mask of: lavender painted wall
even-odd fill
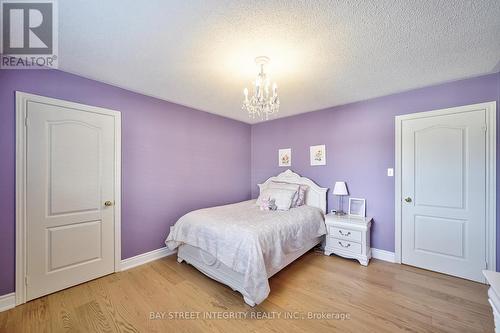
[[[122,258],[126,258],[162,247],[169,228],[181,215],[193,209],[249,199],[250,195],[250,126],[246,124],[127,91],[119,88],[58,71],[40,70],[2,70],[0,74],[0,154],[1,158],[0,171],[0,296],[14,291],[15,263],[15,90],[122,111]]]
[[[321,186],[333,189],[334,181],[346,180],[351,197],[367,198],[367,214],[375,218],[372,233],[372,247],[394,252],[394,177],[386,177],[386,169],[395,166],[395,124],[394,117],[398,115],[490,101],[497,101],[497,109],[500,98],[500,73],[443,84],[304,114],[262,123],[252,126],[252,174],[251,181],[253,198],[259,194],[256,184],[286,169],[278,167],[277,152],[279,148],[292,148],[292,170],[315,181]],[[311,167],[309,163],[309,145],[327,144],[327,165]],[[337,207],[337,200],[329,193],[328,198],[329,208]],[[497,265],[500,269],[500,251],[497,250]],[[500,192],[496,197],[500,199]],[[497,230],[500,235],[500,226]]]
[[[374,247],[394,251],[394,178],[385,177],[386,168],[394,166],[394,116],[409,113],[496,100],[500,103],[500,73],[425,88],[249,126],[245,124],[58,71],[10,71],[0,71],[0,204],[0,295],[14,291],[15,237],[15,90],[22,91],[122,111],[122,257],[126,258],[161,247],[169,226],[189,210],[248,199],[258,194],[256,184],[286,169],[277,167],[277,148],[292,148],[292,169],[297,172],[314,180],[322,186],[331,188],[335,180],[347,180],[351,196],[367,198],[367,213],[376,217],[372,237]],[[309,145],[327,144],[327,166],[309,167]],[[329,208],[333,207],[333,197],[329,194]],[[500,267],[500,255],[496,267]]]

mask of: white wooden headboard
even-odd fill
[[[299,175],[289,169],[276,176],[271,177],[261,184],[258,184],[260,191],[262,191],[267,188],[268,184],[272,181],[277,182],[282,182],[306,185],[308,186],[308,188],[305,201],[306,205],[320,208],[326,215],[327,192],[329,188],[324,188],[320,187],[310,179]]]

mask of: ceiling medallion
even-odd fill
[[[244,89],[244,99],[242,107],[242,110],[248,113],[249,117],[253,119],[258,118],[262,120],[268,120],[269,116],[278,112],[280,103],[277,92],[277,86],[274,82],[270,91],[270,81],[265,72],[265,65],[269,63],[270,59],[265,56],[260,56],[255,59],[256,64],[260,67],[260,71],[253,85],[253,95],[249,97],[249,92],[247,88]]]

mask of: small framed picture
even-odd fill
[[[315,166],[326,165],[326,149],[325,145],[318,145],[314,146],[310,146],[310,164],[311,166]]]
[[[279,162],[279,166],[282,167],[287,167],[291,166],[291,148],[286,148],[288,149],[279,149],[278,154]]]
[[[366,213],[366,201],[365,199],[355,198],[349,198],[349,207],[348,214],[351,216],[361,217],[365,217]]]

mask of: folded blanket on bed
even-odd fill
[[[268,273],[273,269],[281,268],[284,263],[286,255],[304,247],[311,240],[325,234],[326,230],[322,213],[320,209],[308,206],[302,206],[285,211],[262,211],[255,203],[255,199],[234,204],[193,211],[181,217],[171,229],[165,243],[172,250],[185,243],[200,248],[209,253],[231,269],[244,275],[244,289],[257,305],[268,296],[270,290],[268,280]]]

